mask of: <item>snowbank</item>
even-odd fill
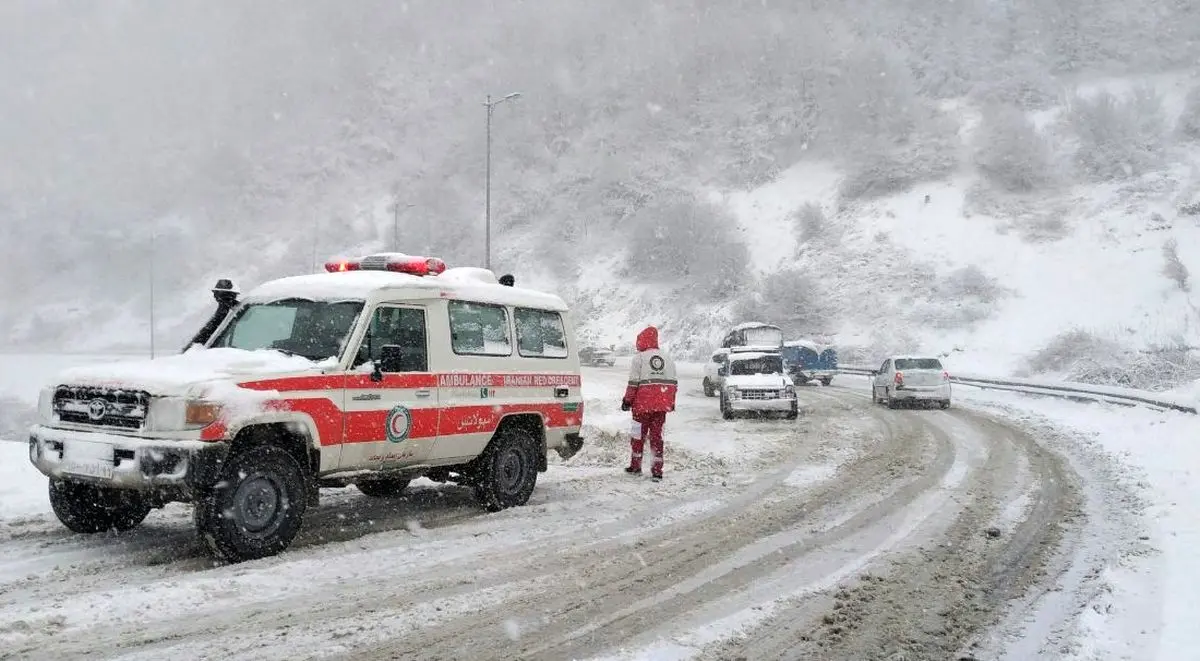
[[[47,479],[30,463],[27,443],[0,440],[0,522],[9,523],[31,516],[50,512],[47,491]]]
[[[1144,517],[1152,532],[1146,543],[1160,550],[1159,554],[1130,555],[1103,570],[1102,588],[1090,603],[1081,606],[1075,643],[1063,658],[1080,660],[1131,658],[1174,660],[1194,657],[1200,642],[1200,602],[1194,598],[1200,591],[1200,559],[1195,550],[1200,544],[1200,511],[1194,506],[1200,499],[1200,447],[1196,442],[1197,419],[1194,415],[1101,405],[1082,405],[997,392],[965,392],[959,397],[981,403],[1004,405],[1007,418],[1019,418],[1026,411],[1034,421],[1041,419],[1082,434],[1125,467],[1125,477],[1150,504]]]

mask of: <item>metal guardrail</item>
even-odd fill
[[[1034,395],[1048,396],[1084,402],[1100,401],[1128,406],[1144,406],[1193,414],[1197,414],[1197,408],[1147,392],[1131,391],[1120,391],[1116,389],[1104,389],[1083,384],[1065,383],[1038,383],[1026,380],[1006,379],[987,377],[950,375],[951,383],[982,389],[1002,390]],[[869,376],[873,369],[859,366],[840,366],[838,371],[845,374]]]

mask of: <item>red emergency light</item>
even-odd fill
[[[326,271],[330,272],[359,271],[371,270],[396,272],[419,276],[438,275],[446,270],[446,265],[441,259],[407,255],[400,253],[382,253],[355,259],[339,259],[330,261],[325,264]]]

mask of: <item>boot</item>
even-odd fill
[[[632,466],[628,466],[623,470],[627,473],[632,474],[639,474],[642,472],[640,467],[630,465]]]

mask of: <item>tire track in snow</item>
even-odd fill
[[[668,601],[672,610],[694,609],[733,590],[744,587],[787,564],[789,557],[832,546],[871,525],[887,527],[890,518],[939,483],[954,464],[955,452],[950,439],[912,418],[881,415],[857,401],[853,412],[863,414],[883,431],[877,441],[826,481],[813,488],[804,499],[756,501],[722,517],[690,522],[683,531],[662,531],[619,552],[600,557],[572,559],[580,565],[573,590],[528,594],[500,606],[384,644],[371,651],[355,650],[355,659],[456,658],[491,659],[551,659],[576,658],[620,645],[640,630],[657,625]],[[838,410],[824,419],[820,432],[834,439],[848,420]],[[793,530],[804,525],[811,534],[774,546],[753,544]],[[503,639],[506,627],[520,631],[513,641]]]
[[[1050,580],[1047,564],[1063,540],[1063,524],[1077,517],[1081,501],[1077,482],[1062,459],[1038,445],[1030,436],[984,416],[956,411],[948,415],[947,430],[972,428],[989,440],[992,453],[950,528],[936,541],[896,557],[821,599],[797,599],[758,626],[743,631],[736,639],[711,645],[700,658],[708,660],[735,658],[771,658],[830,661],[870,658],[971,659],[969,647],[1001,618],[1008,604],[1026,591]],[[1010,523],[1013,513],[1006,505],[1027,496],[1028,503],[1015,526]]]

